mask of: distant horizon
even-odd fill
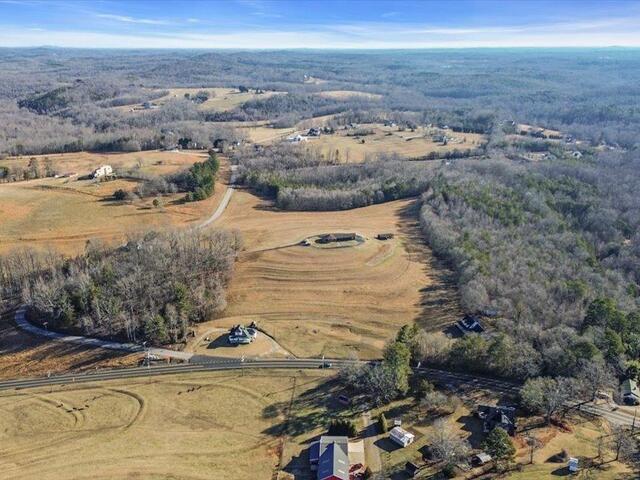
[[[125,2],[108,0],[92,2],[77,0],[0,0],[0,47],[15,48],[133,49],[230,50],[403,50],[529,48],[640,48],[640,2],[628,0],[597,1],[541,0],[501,1],[497,0],[421,1],[328,1],[314,3],[290,0],[248,0],[163,2],[139,0]]]

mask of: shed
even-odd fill
[[[480,452],[472,457],[472,463],[475,465],[479,466],[484,465],[491,461],[492,457],[488,454],[484,452]]]
[[[405,430],[401,427],[398,426],[393,428],[390,432],[389,438],[393,441],[398,444],[402,447],[406,447],[412,443],[415,439],[415,435]]]
[[[631,379],[626,379],[621,385],[621,396],[624,403],[628,405],[640,405],[640,391],[638,388],[637,382]]]
[[[395,236],[394,235],[393,233],[380,233],[375,237],[379,240],[386,240],[391,239]]]

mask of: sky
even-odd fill
[[[504,47],[600,47],[617,46],[640,47],[640,1],[540,0],[481,1],[477,0],[422,1],[252,0],[115,1],[111,0],[77,1],[73,0],[0,0],[0,47],[49,46],[81,48],[168,48],[241,49],[380,49]]]

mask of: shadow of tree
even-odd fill
[[[420,288],[421,298],[420,302],[421,312],[416,321],[424,329],[430,331],[441,329],[452,322],[460,318],[462,312],[459,303],[459,296],[457,290],[457,284],[454,273],[444,262],[437,259],[425,241],[420,226],[419,217],[421,204],[420,199],[418,198],[399,209],[399,219],[396,225],[401,234],[407,239],[404,245],[409,260],[422,264],[426,274],[433,280],[433,284]]]

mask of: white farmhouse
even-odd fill
[[[113,170],[111,166],[109,165],[103,165],[98,168],[92,173],[92,177],[95,178],[99,178],[111,175],[113,174]]]

